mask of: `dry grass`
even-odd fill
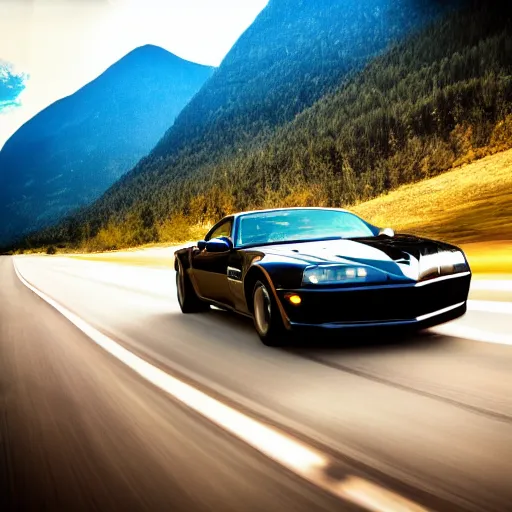
[[[411,233],[442,240],[461,245],[467,253],[473,270],[478,273],[512,273],[512,149],[458,168],[431,179],[414,184],[404,186],[386,195],[356,206],[354,211],[374,224],[381,226],[390,226],[398,231]]]
[[[114,257],[93,254],[81,255],[71,255],[70,258],[89,261],[113,263],[117,264],[135,266],[140,266],[156,268],[173,268],[174,262],[174,258],[137,256],[131,252],[126,255],[121,255]]]
[[[171,246],[165,246],[135,249],[102,253],[74,254],[67,255],[74,259],[101,262],[106,262],[110,263],[158,268],[173,268],[174,264],[174,251],[183,246],[183,245],[178,246],[175,245]]]
[[[358,205],[354,208],[355,212],[377,225],[384,226],[390,225],[398,230],[410,232],[458,243],[480,242],[502,240],[512,240],[512,149],[447,172],[434,178],[414,184],[404,186],[386,195]]]
[[[482,277],[487,274],[503,274],[499,276],[502,279],[512,277],[512,241],[496,241],[494,242],[479,242],[461,245],[465,252],[470,263],[471,268],[474,273]],[[493,277],[499,277],[496,275]]]

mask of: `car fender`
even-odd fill
[[[300,287],[303,271],[306,266],[303,263],[292,260],[286,262],[281,259],[278,261],[271,258],[266,258],[262,260],[253,262],[244,276],[244,288],[248,312],[252,313],[252,292],[255,284],[259,276],[263,276],[268,283],[272,294],[276,303],[284,325],[286,329],[290,330],[290,322],[285,310],[277,293],[277,289],[284,287],[296,288]]]
[[[178,268],[178,262],[181,263],[182,267],[186,272],[191,266],[191,258],[193,250],[197,250],[197,247],[188,247],[177,250],[174,254],[174,267],[177,272]]]

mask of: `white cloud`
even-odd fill
[[[25,84],[28,77],[25,74],[15,71],[12,65],[6,62],[0,61],[0,114],[6,113],[15,107],[20,105],[19,98],[20,95],[25,88]]]

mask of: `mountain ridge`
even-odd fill
[[[100,74],[73,92],[53,102],[49,105],[45,107],[24,123],[4,144],[0,151],[1,152],[6,146],[16,135],[20,130],[33,122],[35,118],[72,97],[78,93],[82,92],[95,84],[99,78],[104,77],[120,67],[127,67],[128,62],[135,56],[146,55],[150,53],[156,56],[173,59],[176,62],[188,63],[197,66],[214,70],[214,67],[195,63],[195,62],[182,58],[173,53],[168,51],[163,48],[156,45],[146,44],[135,48],[129,52],[123,57],[109,66]]]
[[[184,106],[212,74],[214,68],[190,62],[154,45],[146,45],[134,49],[76,92],[54,102],[24,124],[5,144],[0,152],[0,213],[7,218],[7,225],[0,226],[0,240],[5,240],[56,221],[72,210],[94,200],[151,149]]]
[[[89,210],[96,212],[89,217],[94,231],[109,219],[120,219],[137,203],[150,201],[157,206],[156,216],[161,220],[173,210],[174,195],[173,190],[180,181],[203,170],[206,174],[209,168],[268,137],[277,126],[283,125],[334,88],[349,74],[359,69],[372,57],[383,51],[392,42],[436,16],[441,8],[419,5],[413,0],[370,0],[364,3],[350,2],[343,4],[333,0],[316,2],[272,0],[237,42],[208,82],[184,109],[152,151],[105,193]]]

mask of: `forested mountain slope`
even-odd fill
[[[206,203],[206,212],[221,213],[216,205],[235,210],[280,204],[299,205],[306,203],[333,206],[349,205],[373,197],[400,185],[432,176],[459,164],[512,146],[512,22],[510,13],[492,5],[473,3],[471,7],[452,13],[374,60],[359,74],[332,94],[328,94],[276,133],[263,148],[230,159],[181,185],[181,195],[175,199],[178,209],[185,209],[193,197],[196,204]]]
[[[138,160],[152,149],[185,105],[211,75],[213,68],[188,62],[156,46],[145,46],[135,50],[113,65],[100,76],[74,94],[51,105],[22,126],[7,142],[0,153],[0,242],[4,242],[35,228],[54,222],[72,210],[95,200],[124,173],[136,164]]]
[[[186,163],[195,161],[195,151],[183,149],[173,156],[151,155],[92,207],[50,231],[36,235],[28,243],[39,244],[61,239],[75,243],[93,239],[99,241],[98,249],[166,239],[173,221],[176,225],[207,223],[231,211],[282,205],[311,205],[346,206],[390,190],[401,184],[432,176],[460,163],[512,146],[512,28],[509,11],[474,0],[465,4],[454,4],[441,16],[371,60],[365,68],[339,78],[337,87],[326,88],[324,95],[286,123],[249,138],[254,143],[233,145],[213,161],[188,169]],[[204,135],[205,146],[203,158],[208,156],[208,137]],[[161,142],[158,149],[172,136],[172,129]]]
[[[276,127],[284,125],[325,94],[335,89],[390,44],[423,25],[446,7],[446,2],[418,2],[414,0],[371,0],[361,1],[318,0],[270,0],[269,4],[235,45],[214,75],[183,111],[151,154],[114,186],[81,219],[87,218],[93,233],[110,218],[120,219],[132,209],[150,203],[158,219],[163,219],[173,210],[180,190],[179,181],[202,172],[207,173],[223,159],[247,153],[254,147],[260,147],[272,134]]]

